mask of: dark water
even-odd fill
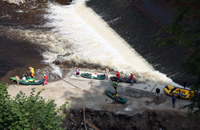
[[[26,3],[18,5],[11,3],[6,2],[4,1],[0,1],[0,62],[0,81],[3,82],[12,83],[9,79],[9,77],[16,75],[23,75],[30,65],[36,69],[42,69],[40,68],[46,67],[46,65],[42,63],[43,57],[41,56],[41,52],[45,49],[41,46],[36,45],[24,40],[20,40],[17,38],[11,37],[4,32],[3,30],[12,29],[10,28],[18,29],[22,29],[38,30],[43,31],[50,30],[50,28],[45,27],[45,29],[42,25],[46,24],[46,19],[42,15],[46,14],[45,10],[48,1],[49,2],[57,2],[64,5],[72,3],[71,2],[71,0],[36,0],[32,1],[26,1]],[[37,75],[36,73],[36,78],[42,77]]]
[[[174,7],[173,2],[172,0],[129,0],[132,4],[140,7],[142,12],[149,14],[150,16],[151,17],[161,25],[168,25],[174,21],[175,13],[173,11]]]
[[[191,77],[184,73],[182,67],[182,62],[186,60],[187,51],[183,46],[173,44],[173,45],[159,47],[159,46],[154,44],[157,38],[165,36],[164,34],[159,34],[158,31],[162,28],[134,5],[128,0],[92,0],[87,2],[87,6],[91,7],[94,11],[102,17],[109,25],[112,28],[124,39],[144,58],[157,70],[167,75],[174,81],[182,85],[184,80],[187,80],[190,85],[196,78]],[[159,12],[160,7],[153,10]]]
[[[24,74],[27,69],[28,71],[28,67],[31,66],[35,68],[43,68],[45,65],[41,63],[42,59],[42,56],[40,55],[41,47],[32,44],[26,41],[11,37],[4,32],[3,30],[5,30],[11,28],[24,29],[22,28],[31,29],[40,29],[38,26],[43,24],[45,21],[41,15],[45,12],[41,9],[32,8],[38,6],[35,4],[24,4],[23,6],[19,6],[14,4],[8,4],[10,3],[0,1],[0,33],[0,81],[2,82],[6,82],[10,83],[9,77],[16,75],[20,75]],[[19,11],[21,11],[22,9],[23,13]]]

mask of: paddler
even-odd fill
[[[134,82],[134,77],[132,73],[130,73],[130,78],[132,86]]]
[[[115,90],[116,93],[117,91],[117,87],[118,83],[116,81],[113,85]]]
[[[44,87],[45,84],[48,85],[47,80],[47,76],[48,75],[44,74],[44,78],[43,85]]]
[[[19,80],[20,80],[19,76],[15,75],[15,78],[11,81],[14,81],[16,79],[17,84],[19,85]]]
[[[114,103],[113,101],[114,105],[116,103],[117,105],[118,99],[117,101],[118,97],[118,93],[116,91],[114,97]]]
[[[34,75],[34,68],[33,67],[29,67],[29,72],[31,73],[30,77],[31,75],[31,78],[35,78]]]
[[[118,70],[116,75],[117,79],[117,83],[118,83],[120,79],[120,74]]]

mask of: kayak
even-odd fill
[[[131,79],[130,78],[120,77],[119,82],[131,83]],[[110,77],[111,81],[117,81],[119,79],[115,76],[111,76],[113,77]],[[133,82],[136,83],[136,79],[134,77]]]
[[[184,99],[190,100],[192,97],[193,95],[194,97],[194,91],[187,90],[185,89],[172,86],[165,86],[164,90],[167,95],[172,96],[173,93],[177,98],[179,95],[179,89],[181,92],[181,98]]]
[[[94,79],[102,80],[106,79],[106,75],[104,74],[90,73],[81,73],[81,77],[85,78]]]
[[[108,89],[106,89],[105,92],[110,98],[115,99],[114,97],[115,93],[115,92]],[[127,101],[128,100],[123,97],[119,95],[118,96],[117,102],[118,100],[118,102],[123,104],[127,102]]]
[[[24,80],[23,81],[20,77],[19,83],[23,85],[38,85],[43,84],[44,81],[42,80],[38,80],[31,78],[27,78]],[[11,80],[15,79],[13,80],[16,81],[15,77],[10,77]]]

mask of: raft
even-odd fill
[[[106,79],[106,75],[104,74],[90,73],[81,73],[81,77],[85,78],[94,79],[102,80]]]
[[[115,99],[114,97],[115,93],[115,92],[108,89],[106,89],[105,92],[110,98]],[[123,104],[127,102],[127,101],[128,100],[123,97],[119,95],[118,96],[117,102],[118,100],[118,102]]]
[[[191,96],[194,96],[194,91],[192,91],[180,88],[172,86],[165,86],[164,90],[167,95],[172,96],[173,93],[177,98],[179,94],[179,89],[181,92],[181,99],[184,99],[189,100],[193,97]]]
[[[26,76],[26,80],[31,81],[35,81],[35,79],[33,78],[27,78]],[[15,77],[10,77],[11,80],[15,79],[14,80],[16,81]],[[18,77],[21,79],[22,79],[22,77]]]
[[[19,84],[28,85],[38,85],[43,84],[44,80],[39,80],[31,81],[23,80],[18,81],[21,83]]]
[[[42,80],[38,80],[31,78],[26,78],[26,80],[22,80],[20,77],[19,83],[23,85],[38,85],[43,84],[44,81]],[[10,77],[11,80],[15,79],[13,80],[16,81],[15,77]]]
[[[131,83],[131,79],[130,78],[120,77],[119,82]],[[111,76],[113,77],[110,77],[111,81],[117,81],[119,79],[115,76]],[[133,82],[136,83],[136,79],[134,78],[133,77]]]

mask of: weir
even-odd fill
[[[98,64],[103,67],[108,66],[112,69],[123,72],[128,75],[132,72],[138,79],[144,81],[148,81],[161,84],[174,85],[178,85],[169,78],[164,74],[157,71],[142,57],[123,39],[111,28],[108,25],[105,21],[90,8],[86,6],[84,0],[76,0],[70,5],[64,6],[50,3],[47,9],[46,8],[47,13],[44,17],[49,21],[43,26],[49,28],[54,28],[50,31],[42,31],[22,29],[10,29],[6,32],[17,37],[30,41],[35,44],[41,45],[47,48],[41,53],[45,60],[45,63],[50,64],[60,55],[59,60],[66,61],[73,61],[80,64],[81,63]],[[121,19],[119,17],[116,21]],[[61,72],[57,72],[61,75]]]

